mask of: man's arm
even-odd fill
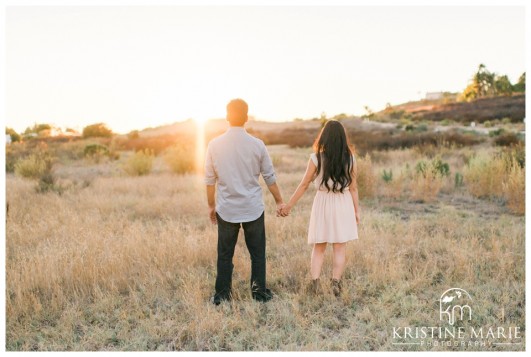
[[[209,212],[209,217],[213,225],[217,223],[215,207],[215,186],[217,179],[217,175],[214,168],[210,147],[210,144],[207,149],[205,161],[205,180],[207,195],[208,206]]]
[[[277,205],[281,205],[283,204],[283,200],[281,195],[280,190],[276,182],[271,185],[268,185],[268,188],[271,193],[273,196]]]
[[[276,182],[276,176],[273,165],[266,147],[264,144],[263,148],[261,164],[261,173],[268,188],[275,200],[277,207],[277,216],[279,211],[284,205],[280,190]]]
[[[281,211],[281,216],[287,216],[290,212],[293,207],[306,191],[310,185],[313,179],[317,168],[311,158],[308,162],[306,171],[304,176],[298,186],[296,190],[291,197],[289,201]]]
[[[209,217],[211,221],[212,225],[217,223],[215,205],[215,185],[207,185],[206,188],[208,205],[209,213]]]

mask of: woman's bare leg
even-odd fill
[[[324,255],[327,243],[316,243],[313,247],[311,259],[311,278],[314,280],[319,278],[320,276],[321,270],[324,260]]]
[[[346,263],[346,243],[333,243],[333,270],[332,274],[334,279],[340,280],[344,270]]]

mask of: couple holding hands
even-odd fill
[[[317,190],[313,203],[309,222],[308,243],[312,246],[309,292],[321,293],[320,276],[327,244],[333,244],[333,254],[332,289],[335,296],[340,296],[342,289],[342,276],[346,263],[346,241],[358,239],[357,227],[360,222],[358,196],[356,180],[357,166],[344,127],[340,122],[332,120],[327,122],[319,134],[314,145],[314,152],[310,156],[305,174],[288,203],[284,204],[276,180],[274,169],[265,145],[262,141],[248,134],[244,127],[248,117],[248,104],[240,99],[234,99],[227,104],[227,120],[231,126],[225,133],[211,140],[206,153],[205,166],[205,178],[210,220],[218,226],[217,261],[217,273],[213,303],[218,305],[225,300],[231,300],[233,257],[240,227],[244,230],[245,241],[251,257],[251,290],[253,299],[263,302],[269,301],[273,295],[266,285],[266,240],[264,218],[264,206],[259,179],[262,176],[277,205],[277,216],[286,217],[313,181]]]

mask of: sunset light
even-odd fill
[[[524,71],[524,12],[517,7],[362,7],[188,6],[85,7],[21,7],[8,7],[6,14],[6,114],[7,125],[21,131],[37,122],[49,121],[60,127],[73,126],[79,128],[102,120],[115,132],[122,133],[198,117],[211,118],[223,117],[226,103],[230,98],[245,97],[252,107],[250,114],[260,120],[279,122],[317,117],[324,112],[331,116],[342,113],[363,115],[367,109],[380,110],[388,103],[394,104],[420,98],[430,91],[461,91],[467,86],[471,69],[482,63],[507,74],[512,82]],[[481,36],[469,37],[470,29],[481,29]]]
[[[148,351],[253,352],[352,351],[359,357],[370,351],[403,352],[525,351],[529,345],[526,253],[526,208],[527,153],[526,142],[526,58],[531,42],[525,40],[530,29],[531,0],[460,1],[449,7],[440,2],[363,1],[363,6],[346,6],[351,0],[269,0],[258,6],[220,0],[6,0],[5,21],[4,109],[5,127],[2,215],[4,250],[3,346],[6,351]]]
[[[196,129],[195,152],[195,156],[196,172],[201,174],[204,170],[204,166],[205,144],[205,127],[207,120],[204,116],[199,118],[195,118],[194,121],[196,125]]]

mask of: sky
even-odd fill
[[[333,6],[111,6],[7,6],[6,11],[6,126],[22,131],[35,123],[47,123],[79,130],[92,123],[105,122],[113,131],[121,133],[190,119],[224,118],[226,103],[233,98],[242,98],[249,103],[249,114],[260,120],[287,121],[344,113],[358,115],[364,114],[366,105],[376,111],[384,108],[387,103],[396,104],[422,98],[428,91],[462,91],[481,62],[490,70],[507,76],[514,83],[525,70],[525,8],[521,6],[426,7],[412,6],[391,7]]]

